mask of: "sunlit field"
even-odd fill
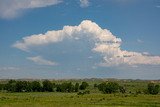
[[[104,81],[107,81],[105,80],[94,80],[94,82],[91,78],[91,80],[85,80],[89,85],[86,90],[90,90],[90,93],[82,95],[78,95],[77,92],[70,92],[72,93],[66,92],[13,92],[1,91],[0,94],[0,107],[28,107],[32,106],[37,107],[45,107],[43,106],[52,107],[103,107],[107,106],[130,107],[160,107],[160,94],[154,95],[149,94],[145,94],[143,91],[147,88],[147,84],[152,81],[144,81],[136,80],[132,81],[128,80],[108,80],[111,81],[115,81],[126,88],[126,92],[124,93],[119,93],[105,94],[100,91],[96,87],[95,89],[94,84],[99,84]],[[84,80],[58,80],[56,81],[52,81],[52,83],[56,83],[71,82],[74,84],[77,82],[81,83]],[[159,84],[158,80],[156,83]],[[5,82],[0,82],[3,83]]]
[[[75,93],[64,93],[46,92],[40,92],[36,93],[32,92],[30,93],[0,93],[0,106],[5,107],[27,107],[31,106],[40,107],[47,106],[54,107],[52,106],[59,107],[93,107],[114,106],[124,106],[132,107],[130,106],[149,107],[159,107],[160,105],[160,95],[135,95],[129,94],[131,95],[123,94],[125,95],[119,94],[107,94],[95,93],[84,95],[78,95]]]

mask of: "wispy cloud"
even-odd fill
[[[22,50],[27,51],[34,47],[53,43],[57,43],[66,39],[73,39],[76,37],[80,38],[85,36],[94,42],[95,45],[93,49],[91,50],[94,52],[101,54],[103,58],[103,61],[99,64],[102,66],[114,66],[126,64],[129,65],[142,65],[140,64],[149,65],[160,65],[160,56],[152,56],[147,54],[147,55],[142,53],[129,51],[123,50],[121,48],[121,42],[122,42],[120,38],[118,38],[112,34],[109,30],[105,29],[103,29],[96,24],[96,23],[89,20],[84,20],[77,26],[64,26],[62,30],[56,30],[58,31],[52,30],[54,31],[49,31],[44,34],[33,35],[25,37],[20,41],[18,41],[14,44],[12,45],[15,47]],[[39,56],[35,57],[33,57],[27,58],[35,62],[41,64],[52,65],[56,64],[54,62],[48,61]]]
[[[138,44],[139,43],[143,43],[145,41],[140,40],[142,39],[137,39]]]
[[[20,15],[24,10],[43,7],[54,5],[55,5],[61,2],[61,0],[0,0],[0,17],[3,18],[7,19],[14,18]]]
[[[0,67],[0,71],[16,71],[20,69],[16,67]]]
[[[33,61],[33,62],[38,64],[41,65],[45,65],[54,66],[58,64],[52,61],[50,61],[45,59],[40,56],[36,56],[34,57],[29,57],[26,59]]]
[[[157,5],[159,6],[155,6],[158,8],[160,8],[160,5]]]
[[[88,7],[90,3],[89,0],[80,0],[80,6],[83,7],[81,8]]]

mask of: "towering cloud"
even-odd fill
[[[136,52],[132,52],[124,50],[121,49],[121,42],[122,42],[120,38],[118,38],[112,34],[109,30],[105,29],[103,29],[100,27],[95,23],[89,20],[84,20],[77,26],[64,26],[62,30],[56,30],[58,31],[52,30],[54,31],[49,31],[44,34],[33,35],[22,38],[22,40],[21,41],[17,41],[13,46],[24,51],[29,51],[31,47],[32,48],[38,46],[46,45],[48,44],[52,44],[65,40],[66,38],[70,39],[75,38],[80,38],[84,36],[93,40],[95,45],[93,49],[91,50],[94,52],[100,53],[103,57],[103,61],[100,64],[100,65],[105,66],[115,66],[123,64],[132,65],[146,64],[153,65],[159,65],[160,63],[160,57],[158,56],[152,56],[141,53]]]
[[[18,16],[23,10],[37,8],[44,7],[52,5],[55,5],[61,2],[61,0],[0,0],[0,17],[5,18],[13,18]]]

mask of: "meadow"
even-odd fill
[[[75,93],[68,93],[42,92],[32,92],[30,93],[0,93],[0,106],[3,107],[31,107],[29,106],[38,107],[42,107],[46,106],[51,107],[102,107],[107,106],[130,107],[160,107],[160,95],[131,95],[124,94],[126,95],[118,94],[109,94],[93,93],[81,96],[82,95],[78,95]]]
[[[112,107],[116,106],[121,107],[160,107],[160,94],[156,95],[144,94],[143,92],[141,93],[137,93],[137,91],[142,91],[146,89],[147,84],[152,81],[130,80],[94,80],[90,79],[92,80],[86,80],[89,84],[89,88],[88,86],[87,90],[90,90],[90,94],[79,95],[75,92],[70,93],[56,92],[7,92],[0,92],[0,107],[49,107],[107,107]],[[122,85],[126,87],[127,91],[127,92],[123,94],[121,93],[108,94],[104,94],[101,92],[96,88],[94,88],[94,84],[98,84],[102,82],[103,81],[115,81]],[[51,82],[55,82],[60,83],[65,81],[74,83],[77,82],[83,82],[80,80],[55,80]],[[158,83],[159,85],[159,81],[155,81]]]

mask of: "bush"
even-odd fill
[[[56,91],[59,92],[74,92],[75,88],[73,84],[70,82],[68,83],[57,84],[56,87],[57,88]]]
[[[79,92],[76,94],[79,95],[90,94],[90,91],[88,89],[87,91]]]
[[[119,87],[118,83],[114,82],[110,82],[106,85],[105,92],[106,93],[114,93],[118,91]]]
[[[104,93],[110,93],[108,94],[113,93],[118,92],[118,91],[122,93],[126,93],[124,92],[126,91],[124,87],[120,86],[119,85],[118,83],[114,82],[108,82],[107,84],[104,82],[98,85],[99,92],[100,91],[102,91]]]
[[[125,93],[126,91],[126,90],[123,86],[119,86],[119,90],[121,93]]]
[[[42,85],[43,83],[43,91],[53,92],[51,91],[53,91],[53,87],[52,83],[48,80],[44,80],[46,81],[43,81]]]
[[[106,83],[104,82],[98,85],[98,87],[99,91],[103,91],[101,92],[105,93]]]
[[[5,84],[0,84],[0,90],[4,90]]]
[[[8,83],[4,84],[4,90],[6,90],[10,92],[15,92],[16,90],[16,81],[12,80],[9,80]]]
[[[148,86],[148,93],[151,94],[155,95],[159,93],[159,85],[155,85],[154,83],[149,83]]]
[[[82,84],[81,84],[79,89],[82,90],[84,90],[90,85],[86,82],[82,82]]]
[[[42,91],[42,87],[40,83],[38,81],[35,81],[31,82],[30,86],[31,84],[31,90],[34,92],[38,92]]]
[[[31,87],[29,82],[25,81],[17,81],[16,84],[15,88],[17,89],[14,91],[19,92],[30,92],[31,91]]]
[[[97,88],[99,86],[96,84],[94,84],[94,88]]]
[[[75,92],[78,92],[79,90],[79,83],[76,83],[75,86]]]

